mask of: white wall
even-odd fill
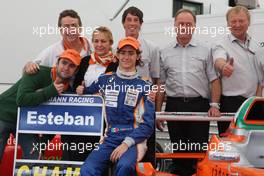
[[[175,19],[171,18],[170,19],[158,20],[153,20],[145,23],[144,25],[143,34],[147,39],[151,40],[157,44],[161,47],[166,46],[170,41],[174,41],[175,39],[175,35],[173,36],[167,34],[169,34],[167,30],[172,29],[174,21],[174,20]],[[219,29],[225,27],[226,27],[226,23],[225,14],[216,14],[214,15],[198,15],[197,18],[197,27],[199,27],[203,29],[203,27],[209,27],[207,28],[214,27],[210,29],[212,29],[212,33],[207,35],[205,30],[200,30],[202,31],[200,35],[195,35],[195,37],[207,42],[214,42],[223,36],[219,34],[215,35],[213,30],[214,28],[215,27]],[[264,45],[264,37],[263,33],[264,29],[264,9],[258,9],[251,11],[251,24],[249,28],[249,33],[254,39],[255,40],[260,43],[262,42]]]
[[[60,12],[65,9],[73,9],[77,11],[82,18],[83,26],[88,29],[103,25],[109,27],[112,31],[114,36],[115,42],[124,35],[121,20],[122,11],[115,20],[111,21],[109,20],[126,0],[73,0],[47,0],[43,1],[39,0],[29,0],[25,1],[9,0],[1,0],[0,13],[2,18],[0,24],[0,55],[1,59],[0,70],[0,91],[6,88],[6,86],[2,87],[2,83],[14,83],[21,77],[22,68],[28,60],[35,58],[40,51],[60,39],[60,35],[45,35],[41,37],[34,32],[33,28],[44,26],[45,27],[49,26],[53,27],[57,27],[57,19]],[[172,26],[173,21],[172,14],[172,0],[130,0],[125,9],[130,6],[134,5],[141,9],[144,13],[144,22],[142,32],[147,38],[153,41],[158,45],[162,45],[173,39],[165,35],[165,28]],[[203,0],[205,6],[211,5],[213,11],[214,17],[220,16],[221,22],[217,21],[217,25],[225,25],[223,17],[227,9],[227,0]],[[200,25],[207,25],[207,17],[197,17],[205,20],[201,20]],[[255,29],[254,32],[260,35],[261,31]],[[262,25],[262,20],[258,19],[258,24]],[[215,20],[211,20],[210,25],[214,24]],[[223,8],[220,8],[221,4]],[[88,32],[88,37],[90,37]]]
[[[36,57],[41,50],[60,39],[60,35],[46,35],[42,37],[37,36],[33,29],[34,27],[47,26],[49,25],[53,27],[57,27],[57,19],[60,12],[65,9],[73,9],[77,11],[81,17],[83,22],[83,26],[93,28],[96,26],[103,25],[111,28],[115,39],[119,38],[123,36],[123,29],[121,23],[121,14],[113,21],[109,20],[125,1],[126,0],[78,0],[74,1],[70,0],[47,0],[43,1],[39,0],[29,0],[25,1],[9,0],[2,0],[0,8],[0,14],[2,18],[0,24],[0,55],[2,63],[0,65],[0,83],[13,83],[20,77],[22,68],[26,61],[31,60]],[[126,8],[132,5],[136,6],[143,10],[144,14],[144,20],[168,18],[171,14],[172,9],[171,0],[131,0],[130,1],[125,8]],[[161,10],[160,8],[161,3],[163,8]]]

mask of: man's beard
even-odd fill
[[[57,70],[57,75],[62,81],[62,83],[68,82],[71,78],[70,76],[66,76],[62,73]]]

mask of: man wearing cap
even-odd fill
[[[17,114],[17,110],[19,106],[35,106],[40,104],[46,101],[52,97],[57,96],[67,90],[69,85],[68,83],[70,79],[76,72],[81,60],[79,53],[72,49],[68,49],[63,52],[60,56],[55,67],[50,68],[44,66],[40,66],[40,70],[36,74],[30,75],[26,74],[10,88],[0,95],[0,137],[0,160],[1,160],[4,150],[8,138],[10,133],[15,133],[16,129]],[[31,134],[20,134],[18,142],[22,147],[23,153],[23,158],[38,159],[38,151],[32,152],[33,147],[33,143],[37,143],[38,139],[37,135]]]
[[[81,175],[86,176],[98,176],[102,175],[103,171],[109,166],[109,162],[117,163],[115,171],[115,176],[135,175],[135,167],[138,157],[138,147],[144,143],[146,144],[146,141],[154,131],[154,104],[147,95],[151,89],[150,83],[140,78],[137,73],[136,66],[141,64],[140,56],[139,43],[134,37],[126,37],[119,42],[117,50],[117,56],[119,63],[116,73],[106,74],[100,76],[91,86],[84,88],[82,85],[77,88],[77,94],[90,93],[96,93],[100,92],[103,96],[105,100],[107,128],[103,142],[99,145],[98,150],[93,150],[81,168]]]

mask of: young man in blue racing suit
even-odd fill
[[[93,151],[88,157],[81,168],[81,176],[97,176],[102,175],[103,171],[109,166],[110,162],[117,163],[115,173],[116,176],[135,175],[135,165],[140,156],[139,146],[143,145],[153,132],[154,128],[154,103],[149,99],[148,94],[151,88],[150,83],[137,76],[136,65],[141,64],[140,55],[140,45],[138,41],[131,37],[127,37],[119,41],[117,52],[117,57],[119,61],[119,65],[116,73],[105,74],[100,76],[92,85],[86,88],[80,85],[77,89],[77,94],[90,93],[95,93],[100,92],[103,96],[105,100],[106,111],[107,131],[104,138],[99,146],[99,149]]]

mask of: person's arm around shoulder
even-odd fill
[[[39,71],[39,65],[38,64],[33,62],[34,61],[28,61],[24,67],[23,69],[23,73],[30,74],[34,74]]]
[[[34,74],[38,72],[40,68],[39,69],[39,64],[43,63],[48,57],[50,57],[52,56],[48,53],[52,52],[50,51],[50,47],[49,47],[45,49],[37,56],[37,58],[32,61],[28,61],[24,67],[23,69],[23,73],[30,74]],[[51,67],[53,65],[46,65]]]
[[[63,46],[62,48],[61,42],[58,42],[48,47],[41,51],[37,57],[32,61],[27,62],[23,69],[23,72],[29,74],[34,74],[38,72],[39,70],[39,65],[41,65],[51,67],[53,66],[53,61],[57,59],[56,57],[57,57],[55,53],[60,54],[64,51]]]

